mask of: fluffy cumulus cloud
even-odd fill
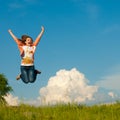
[[[63,69],[58,71],[55,76],[50,77],[50,78],[47,85],[41,88],[40,89],[38,98],[29,100],[27,99],[23,100],[25,101],[19,99],[19,98],[12,95],[13,94],[7,94],[9,95],[5,96],[5,100],[6,100],[8,104],[14,106],[19,105],[19,103],[23,103],[37,106],[42,105],[46,105],[50,104],[52,105],[58,103],[76,103],[80,104],[81,103],[88,104],[105,103],[109,103],[114,102],[120,98],[120,94],[118,94],[120,89],[119,87],[119,83],[120,75],[118,74],[111,74],[96,82],[95,85],[90,85],[88,80],[83,73],[82,73],[75,68],[68,70]],[[118,92],[118,93],[115,92],[119,91]]]
[[[55,76],[51,77],[48,82],[48,85],[40,89],[40,99],[42,104],[53,104],[61,102],[64,103],[70,103],[72,102],[81,103],[89,100],[90,101],[94,100],[94,94],[97,92],[98,88],[97,86],[89,85],[89,81],[85,78],[84,74],[78,71],[78,70],[74,68],[69,71],[64,69],[57,72]]]
[[[18,100],[19,102],[18,97],[15,97],[11,94],[6,94],[8,95],[4,97],[6,101],[8,104],[8,105],[13,106],[17,106],[19,104]]]

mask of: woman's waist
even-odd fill
[[[21,65],[24,65],[29,66],[34,64],[34,59],[33,58],[25,57],[26,58],[22,58],[21,63]]]

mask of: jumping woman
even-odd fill
[[[42,29],[41,31],[34,42],[33,43],[33,39],[30,36],[26,35],[22,35],[21,39],[18,39],[9,28],[8,33],[9,31],[9,33],[17,44],[18,46],[19,52],[20,50],[21,62],[21,67],[20,65],[21,74],[19,76],[18,75],[16,79],[19,80],[17,79],[21,78],[23,82],[27,84],[27,83],[31,83],[35,82],[37,74],[40,74],[41,72],[37,70],[35,70],[34,61],[34,54],[37,46],[40,41],[42,36],[44,32],[44,28],[42,25],[41,29]]]

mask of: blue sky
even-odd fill
[[[120,14],[119,16],[120,6],[119,8],[120,1],[116,0],[51,0],[8,0],[7,2],[1,1],[0,9],[2,12],[0,19],[0,31],[1,49],[0,53],[1,57],[0,68],[0,73],[3,73],[8,78],[9,84],[13,87],[14,92],[12,93],[13,97],[17,97],[19,99],[36,100],[42,96],[46,97],[45,96],[43,91],[41,94],[42,88],[48,89],[46,88],[50,86],[49,84],[50,78],[54,76],[58,76],[55,74],[61,70],[65,70],[63,73],[67,71],[74,71],[74,69],[85,76],[90,83],[85,82],[86,86],[96,86],[98,87],[97,91],[92,93],[96,100],[95,103],[98,99],[100,102],[114,100],[119,99],[120,95],[119,93],[120,87],[119,88],[120,80],[120,58],[119,54],[120,48]],[[34,40],[41,30],[41,26],[45,26],[45,31],[43,36],[37,48],[35,55],[35,64],[36,68],[42,71],[42,74],[38,76],[36,82],[33,84],[25,84],[21,81],[15,81],[16,76],[20,73],[20,58],[18,49],[16,44],[8,33],[8,29],[11,29],[16,36],[20,38],[22,34],[26,34],[30,35]],[[62,85],[59,87],[63,87]]]

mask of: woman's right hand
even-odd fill
[[[9,33],[12,32],[10,28],[8,31]]]

